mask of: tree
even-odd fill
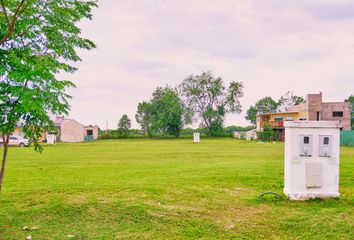
[[[164,87],[158,87],[154,92],[152,96],[151,103],[153,111],[153,129],[155,129],[155,133],[160,133],[164,135],[170,135],[178,137],[184,124],[184,107],[182,101],[179,96],[176,90],[168,86]]]
[[[137,123],[140,124],[143,134],[148,136],[151,137],[152,135],[151,117],[152,113],[151,108],[151,104],[147,102],[144,101],[138,104],[137,112],[135,116]]]
[[[125,113],[120,119],[118,125],[118,132],[119,136],[123,137],[127,137],[129,134],[129,130],[131,127],[131,121],[127,115]]]
[[[352,130],[354,130],[354,95],[352,95],[348,97],[349,98],[345,100],[345,102],[349,102],[350,103],[351,117]]]
[[[55,75],[62,71],[72,73],[77,69],[71,63],[81,61],[75,49],[91,49],[95,47],[94,43],[87,39],[81,37],[81,31],[77,24],[84,18],[91,18],[91,10],[98,5],[93,1],[34,0],[8,1],[0,0],[1,5],[0,20],[0,131],[4,147],[0,175],[0,192],[3,181],[8,150],[9,137],[19,121],[23,122],[25,135],[34,143],[34,150],[39,151],[43,150],[37,140],[45,131],[49,132],[56,130],[49,114],[66,114],[69,109],[69,102],[70,96],[65,92],[67,88],[75,86],[72,82],[65,80],[58,80]]]
[[[256,123],[256,118],[258,111],[258,109],[254,106],[249,106],[251,107],[247,110],[246,117],[245,115],[246,120],[248,120],[253,124],[255,125]]]
[[[243,83],[234,81],[229,84],[228,88],[226,88],[221,77],[215,77],[209,72],[204,72],[200,75],[192,75],[183,80],[179,88],[185,104],[189,112],[193,113],[193,116],[198,118],[201,127],[206,129],[207,134],[211,136],[216,136],[224,133],[223,128],[224,118],[227,113],[241,113],[241,105],[239,100],[243,95]]]
[[[287,111],[294,106],[305,102],[304,98],[294,95],[292,91],[288,91],[277,101],[268,96],[258,100],[254,106],[250,106],[248,110],[247,111],[245,118],[251,122],[252,124],[256,124],[256,118],[257,114],[262,114],[276,112],[285,112]]]
[[[270,97],[268,96],[269,97],[265,97],[257,101],[255,105],[250,107],[247,111],[246,115],[246,119],[251,121],[251,123],[256,124],[256,118],[257,114],[261,114],[268,113],[276,112],[278,107],[278,102],[277,102]]]
[[[293,92],[289,91],[282,96],[281,97],[278,102],[278,107],[277,111],[282,112],[286,112],[290,110],[293,106],[298,105],[305,102],[304,98],[299,96],[294,95]]]
[[[176,90],[167,86],[163,88],[159,87],[153,92],[151,100],[148,102],[143,102],[139,104],[136,119],[141,126],[144,132],[147,133],[150,137],[154,135],[171,135],[177,137],[179,136],[183,126],[188,120],[185,114],[184,107],[180,98]]]
[[[349,98],[345,100],[345,102],[349,102],[351,109],[352,112],[354,112],[354,95],[352,95],[348,97]]]

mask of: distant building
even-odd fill
[[[56,139],[57,142],[81,142],[91,140],[96,140],[98,137],[99,127],[95,125],[96,126],[88,125],[90,126],[85,126],[73,119],[67,119],[63,116],[57,116],[54,122],[56,127],[58,131]]]
[[[261,114],[257,115],[257,131],[263,131],[263,128],[266,124],[275,129],[283,133],[284,125],[284,121],[336,121],[340,123],[342,127],[341,130],[351,130],[351,119],[350,104],[347,102],[322,102],[322,91],[318,94],[308,94],[305,103],[300,104],[293,107],[287,112],[281,112],[269,113]]]
[[[16,136],[20,136],[24,138],[25,138],[25,132],[23,130],[23,126],[24,126],[23,122],[18,122],[14,131],[12,134],[12,135]],[[37,139],[38,142],[40,142],[44,140],[45,139],[45,135],[46,134],[42,133],[42,136]]]

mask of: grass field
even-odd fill
[[[112,140],[73,144],[59,144],[46,147],[42,154],[34,153],[32,149],[11,148],[9,158],[3,191],[0,196],[0,240],[23,239],[29,234],[35,239],[219,239],[354,239],[354,147],[341,147],[340,184],[341,199],[315,200],[304,202],[277,201],[273,198],[260,200],[256,197],[267,190],[282,193],[283,183],[283,144],[262,144],[225,138],[204,140],[199,144],[195,144],[190,140]],[[22,231],[23,226],[38,227],[38,231]]]

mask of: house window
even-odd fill
[[[333,117],[343,117],[343,111],[334,111],[332,114]]]
[[[277,121],[282,121],[283,119],[283,117],[275,117],[274,120]]]
[[[284,119],[287,121],[293,121],[294,119],[294,117],[290,116],[289,116]]]
[[[307,118],[301,118],[298,120],[303,121],[307,121]]]
[[[93,130],[87,130],[87,134],[88,136],[92,136],[93,134]]]

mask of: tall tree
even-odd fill
[[[184,100],[185,105],[194,116],[200,119],[200,125],[207,130],[207,134],[213,136],[223,134],[223,125],[226,113],[241,113],[241,108],[240,99],[243,95],[243,83],[233,81],[226,87],[221,77],[215,77],[209,72],[204,72],[200,75],[192,75],[183,80],[183,81],[179,87],[181,94]]]
[[[255,125],[256,123],[256,118],[258,111],[258,109],[254,106],[250,106],[248,110],[247,109],[246,117],[245,115],[246,120],[248,120],[253,124]]]
[[[163,88],[159,87],[155,90],[152,96],[151,103],[153,111],[153,125],[156,133],[171,135],[178,137],[182,128],[184,124],[184,109],[182,101],[179,96],[176,90],[167,86]]]
[[[151,117],[152,118],[151,104],[148,102],[142,101],[144,102],[139,103],[137,108],[137,112],[135,116],[135,118],[138,124],[140,124],[143,134],[148,136],[151,137],[152,135]]]
[[[172,135],[178,137],[183,126],[188,120],[184,113],[185,113],[183,104],[176,90],[168,86],[163,88],[159,87],[153,92],[151,100],[148,102],[143,102],[139,104],[136,119],[141,126],[144,132],[146,132],[149,136],[156,135]]]
[[[43,0],[14,0],[8,1],[0,0],[1,5],[0,20],[0,131],[4,145],[0,174],[0,191],[2,186],[5,170],[8,149],[9,137],[19,121],[24,123],[24,130],[26,137],[33,141],[35,150],[42,151],[41,147],[36,140],[45,131],[51,131],[55,129],[49,114],[60,114],[67,113],[69,109],[68,101],[70,97],[65,91],[68,87],[74,87],[73,83],[67,80],[58,80],[56,74],[62,71],[73,73],[76,69],[71,63],[81,61],[75,49],[91,49],[95,47],[94,43],[87,39],[81,37],[81,31],[77,24],[84,18],[91,18],[91,11],[96,5],[96,1],[86,0],[81,1]]]
[[[125,114],[123,114],[118,123],[118,132],[121,137],[127,137],[129,134],[129,130],[131,127],[131,121],[127,115]]]
[[[257,101],[255,105],[250,107],[247,111],[245,119],[252,121],[250,122],[254,124],[256,123],[256,118],[257,114],[261,114],[268,113],[276,112],[278,107],[278,102],[277,102],[270,97],[268,96]]]
[[[281,112],[285,112],[292,108],[293,106],[298,105],[305,102],[305,100],[303,97],[294,95],[292,91],[287,91],[278,101],[278,106],[277,111]]]

